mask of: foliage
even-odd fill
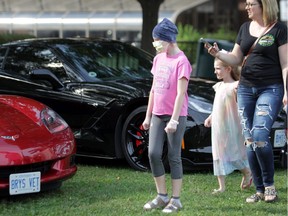
[[[94,162],[78,164],[78,171],[74,177],[64,182],[60,190],[44,193],[8,198],[2,198],[0,201],[0,215],[6,215],[21,216],[25,215],[34,216],[95,216],[122,216],[161,215],[161,210],[156,210],[145,212],[142,207],[146,202],[152,199],[156,194],[154,183],[151,173],[134,171],[123,162],[103,162]],[[181,196],[181,201],[184,208],[176,215],[187,216],[200,216],[204,215],[223,216],[261,215],[280,216],[287,214],[287,170],[281,169],[276,169],[275,178],[275,183],[280,199],[275,203],[268,204],[264,202],[249,204],[245,203],[245,198],[251,195],[255,192],[255,188],[251,188],[242,192],[239,186],[242,178],[240,172],[235,172],[229,175],[226,179],[226,190],[223,194],[215,195],[211,195],[212,190],[218,186],[217,180],[212,171],[185,172],[183,180],[183,188]],[[167,185],[170,196],[171,194],[171,180],[169,175],[167,175]]]
[[[178,28],[178,32],[177,39],[179,41],[199,41],[197,40],[201,37],[201,33],[191,25],[184,25],[181,23],[176,27]]]
[[[176,27],[178,27],[178,31],[177,42],[180,49],[184,51],[184,52],[190,61],[191,65],[195,63],[197,59],[197,51],[198,41],[202,36],[203,38],[218,39],[232,41],[236,40],[237,33],[232,31],[228,30],[224,27],[219,28],[217,32],[211,33],[206,31],[202,32],[200,32],[192,26],[190,25],[184,25],[180,24]]]
[[[198,41],[201,37],[206,38],[212,38],[226,40],[231,41],[235,41],[237,34],[237,32],[231,31],[224,27],[219,28],[216,32],[213,33],[205,31],[201,32],[196,29],[191,25],[184,25],[180,23],[177,27],[178,29],[177,41]]]
[[[30,38],[34,38],[34,36],[33,35],[19,34],[0,34],[0,44],[1,44],[17,40],[25,39]]]

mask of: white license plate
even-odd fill
[[[283,147],[285,145],[287,137],[286,139],[286,136],[284,128],[283,130],[276,130],[274,136],[274,147]]]
[[[9,177],[9,191],[10,195],[24,194],[31,193],[35,193],[40,191],[41,181],[41,173],[39,172],[30,172],[28,173],[23,173],[11,174]]]

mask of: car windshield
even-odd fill
[[[65,55],[69,62],[80,71],[84,72],[86,74],[86,78],[90,81],[101,80],[106,80],[118,78],[120,79],[127,78],[144,78],[151,77],[150,69],[151,71],[153,57],[146,53],[141,50],[129,45],[115,42],[107,42],[103,41],[97,42],[91,42],[83,41],[80,43],[65,45],[58,45],[57,48],[61,50],[61,53]]]

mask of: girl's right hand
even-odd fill
[[[142,124],[144,130],[148,130],[150,127],[151,118],[150,117],[146,117],[143,123]]]

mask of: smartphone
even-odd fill
[[[208,42],[208,41],[203,38],[200,38],[200,41],[205,44],[205,48],[209,49],[209,48],[213,46]]]

